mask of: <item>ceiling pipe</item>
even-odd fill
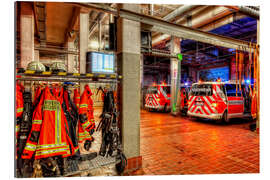
[[[259,11],[257,10],[255,9],[257,8],[253,8],[245,6],[224,6],[226,7],[236,11],[238,11],[248,16],[252,17],[256,19],[260,19]]]
[[[196,28],[203,25],[202,23],[210,23],[209,20],[210,19],[211,21],[215,21],[215,19],[218,19],[228,15],[229,14],[233,13],[226,8],[224,7],[211,7],[212,10],[210,12],[209,9],[205,9],[203,12],[196,14],[192,16],[191,25],[192,28]],[[158,37],[154,38],[153,37],[152,45],[154,46],[158,44],[161,41],[170,39],[170,35],[166,34],[164,34]],[[181,25],[187,26],[187,20],[185,20],[179,23]]]
[[[186,16],[194,16],[196,14],[203,12],[204,10],[210,8],[207,6],[202,6],[204,5],[200,6],[199,6],[193,9],[191,10],[193,11],[189,11],[185,13],[184,13],[180,16],[174,21],[176,23],[178,23],[182,21],[188,17]]]
[[[181,15],[182,14],[187,11],[188,11],[193,8],[197,6],[195,5],[184,5],[180,7],[175,10],[164,17],[162,19],[166,21],[170,21],[171,20],[177,16]]]
[[[200,26],[200,30],[205,31],[210,31],[214,29],[218,28],[222,26],[233,22],[241,19],[245,17],[246,17],[246,16],[242,14],[238,14],[234,15],[235,14],[229,14],[231,15],[226,16],[223,18],[217,20],[201,27]]]

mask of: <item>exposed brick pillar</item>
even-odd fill
[[[80,73],[86,73],[86,55],[88,48],[88,41],[89,23],[89,15],[87,10],[82,9],[79,17],[80,27],[80,45],[79,43],[80,49],[80,60],[79,58],[80,64]]]
[[[21,60],[19,66],[22,68],[26,68],[29,62],[33,61],[35,56],[34,49],[34,18],[32,6],[30,2],[21,2],[21,6],[20,23],[20,37],[21,43],[20,41],[21,56]]]

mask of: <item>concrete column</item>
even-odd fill
[[[142,110],[144,106],[143,92],[142,88],[144,87],[143,77],[144,73],[144,67],[143,69],[144,62],[144,58],[143,54],[141,54],[140,65],[140,77],[141,91],[141,96],[140,94],[141,100],[141,104],[140,102],[141,105]]]
[[[67,71],[70,73],[75,73],[77,72],[75,66],[74,55],[72,54],[68,54],[67,57]],[[67,44],[68,50],[74,50],[74,42],[70,41],[68,41]]]
[[[80,60],[79,58],[80,64],[80,73],[86,73],[86,55],[88,47],[88,41],[89,23],[89,15],[87,11],[81,11],[79,21],[80,19],[80,40],[79,44],[80,50]]]
[[[21,57],[21,61],[19,66],[22,68],[26,68],[29,62],[33,61],[34,59],[34,18],[33,11],[31,3],[27,2],[21,2],[21,8],[20,27],[20,41]]]
[[[124,152],[127,158],[136,157],[140,156],[140,63],[141,59],[140,50],[140,24],[141,23],[121,18],[117,19],[117,50],[118,58],[119,72],[123,77],[122,82],[121,93],[121,100],[120,102],[121,106],[122,132],[122,141]],[[130,11],[139,12],[140,8],[138,4],[120,4],[118,8],[122,8],[130,10]]]
[[[171,58],[170,62],[171,66],[171,109],[172,111],[171,111],[174,115],[178,113],[179,112],[180,98],[180,93],[178,93],[176,92],[176,88],[177,86],[180,87],[181,81],[181,63],[178,59],[174,58]],[[170,48],[171,53],[176,54],[180,53],[181,52],[180,45],[180,39],[181,38],[173,37],[171,39],[171,50]],[[173,110],[173,105],[176,104],[176,110],[174,113]],[[180,89],[179,87],[178,90]],[[178,80],[178,84],[177,82]]]

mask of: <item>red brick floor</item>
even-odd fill
[[[185,117],[175,117],[165,113],[141,111],[141,151],[143,167],[128,175],[164,175],[187,174],[219,174],[252,173],[259,173],[259,135],[249,130],[250,121],[237,119],[228,124],[219,124],[209,121],[197,120]]]

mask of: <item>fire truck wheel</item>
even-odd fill
[[[227,111],[225,111],[223,115],[222,119],[225,123],[229,123],[230,121],[227,115]]]
[[[165,104],[164,107],[163,112],[168,112],[167,104]]]

